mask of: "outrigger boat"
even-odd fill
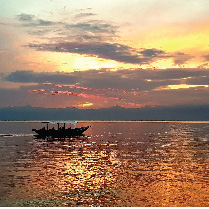
[[[47,128],[44,127],[40,129],[33,129],[31,130],[37,133],[37,135],[34,135],[38,138],[45,138],[49,137],[54,138],[69,138],[83,136],[83,132],[87,130],[90,126],[83,127],[77,128],[71,128],[71,124],[74,124],[78,122],[72,121],[58,121],[50,122],[46,121],[48,122],[41,122],[47,124]],[[49,124],[56,124],[58,125],[58,129],[53,128],[49,129]],[[65,126],[65,124],[70,124],[70,127],[66,129]],[[64,124],[64,126],[62,127],[60,127],[60,124]]]

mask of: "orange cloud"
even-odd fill
[[[1,54],[9,53],[7,51],[0,51],[0,55]]]

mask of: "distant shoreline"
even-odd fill
[[[28,106],[24,107],[14,107],[0,108],[0,120],[3,121],[39,121],[71,120],[79,121],[106,122],[106,121],[111,122],[115,121],[120,122],[126,121],[137,122],[154,122],[158,121],[162,122],[185,121],[209,121],[209,105],[201,105],[199,106],[189,106],[155,107],[144,107],[139,109],[135,108],[123,108],[118,106],[114,106],[109,108],[93,109],[84,109],[70,108],[56,109],[50,108],[32,107]]]

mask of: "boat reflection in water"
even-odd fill
[[[47,124],[47,128],[44,127],[40,129],[31,129],[38,134],[34,136],[37,138],[42,139],[48,138],[47,139],[51,138],[54,139],[62,139],[75,137],[79,137],[83,136],[83,132],[85,132],[90,126],[83,127],[77,128],[71,128],[71,124],[75,124],[78,122],[72,121],[58,121],[50,122],[46,121],[48,122],[41,122]],[[58,128],[56,130],[53,126],[50,130],[48,124],[57,124],[58,126]],[[70,124],[70,127],[68,128],[66,128],[66,124]],[[63,127],[60,127],[60,124],[64,124]]]

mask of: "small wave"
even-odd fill
[[[204,139],[202,136],[201,141],[205,142],[208,141],[208,138],[204,137]]]
[[[166,144],[164,145],[160,146],[162,147],[167,147],[172,145],[170,144]]]
[[[35,136],[33,134],[0,134],[0,137],[22,137]]]

